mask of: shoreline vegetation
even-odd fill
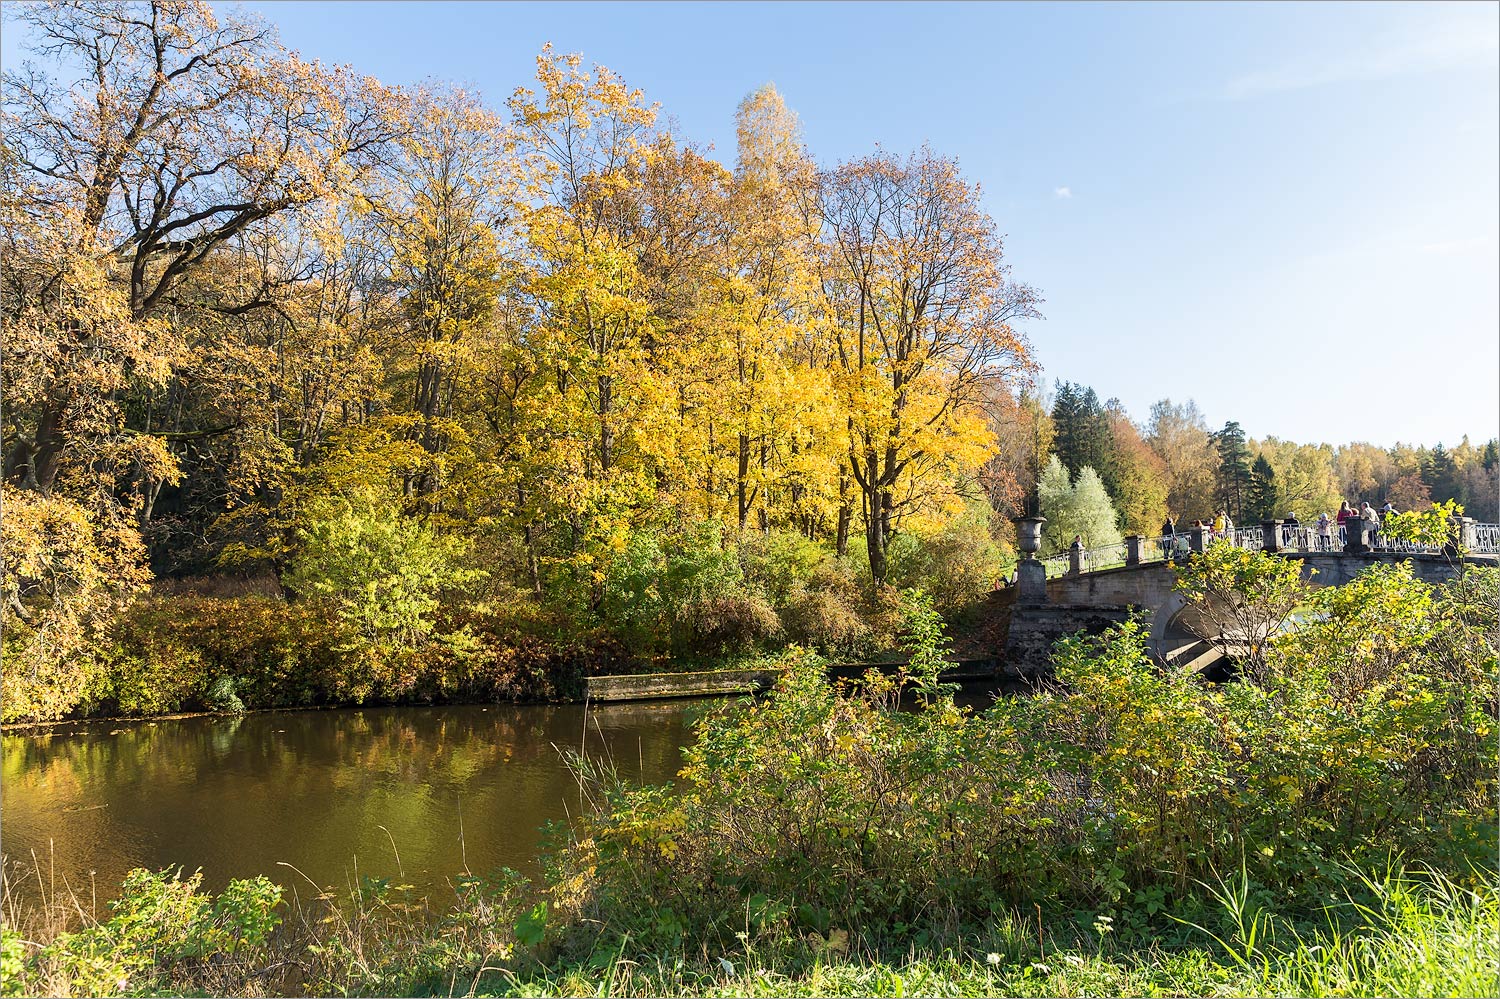
[[[587,946],[537,937],[535,911],[516,904],[513,886],[470,876],[455,878],[458,902],[442,910],[390,883],[367,878],[342,895],[315,887],[271,905],[280,891],[259,880],[234,884],[215,898],[175,873],[132,873],[122,898],[102,915],[68,890],[49,895],[39,879],[44,905],[21,896],[10,864],[4,884],[0,968],[4,996],[168,995],[563,996],[1150,996],[1495,996],[1500,968],[1500,882],[1464,887],[1433,871],[1388,869],[1373,876],[1343,869],[1338,891],[1320,910],[1288,910],[1249,895],[1244,879],[1203,885],[1205,904],[1187,921],[1168,914],[1151,925],[1152,939],[1121,939],[1111,917],[1049,907],[996,912],[984,925],[930,937],[919,944],[859,940],[841,928],[779,932],[761,927],[751,915],[729,940],[649,951],[623,940]]]
[[[196,876],[136,870],[109,903],[52,887],[40,871],[11,874],[2,909],[6,994],[668,995],[1495,994],[1500,957],[1496,814],[1498,569],[1471,567],[1439,587],[1417,580],[1409,565],[1373,565],[1347,584],[1310,590],[1275,556],[1215,546],[1178,570],[1184,595],[1237,592],[1245,615],[1284,613],[1289,601],[1308,610],[1298,631],[1278,634],[1224,684],[1164,668],[1147,655],[1139,622],[1059,641],[1052,658],[1057,684],[976,712],[954,702],[942,618],[921,599],[906,602],[900,635],[908,660],[894,677],[872,670],[857,687],[833,681],[818,654],[794,649],[768,695],[722,702],[703,715],[672,785],[629,785],[607,760],[570,757],[583,808],[549,833],[535,882],[508,870],[453,877],[454,905],[436,905],[397,880],[359,877],[340,888],[255,877],[207,894]]]
[[[777,614],[795,622],[800,608],[769,610],[776,627],[760,637],[737,635],[732,620],[716,636],[711,624],[665,644],[649,635],[672,630],[655,608],[635,633],[600,626],[575,631],[568,618],[456,598],[434,609],[430,636],[406,644],[359,632],[328,601],[290,601],[278,593],[233,593],[246,587],[280,590],[275,581],[209,577],[197,583],[210,592],[168,592],[140,596],[98,632],[93,648],[78,651],[69,665],[70,683],[65,695],[11,685],[4,700],[3,729],[18,730],[87,719],[138,719],[265,710],[502,703],[581,703],[589,678],[775,669],[795,637],[809,641],[847,663],[872,664],[896,658],[904,595],[891,587],[863,597],[850,583],[839,596],[821,595],[817,622],[783,630]],[[963,642],[978,648],[995,614],[975,582],[979,599],[950,609],[949,617],[964,624]]]

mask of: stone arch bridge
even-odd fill
[[[1008,673],[1032,676],[1049,668],[1051,646],[1058,638],[1081,630],[1097,633],[1139,611],[1149,623],[1149,650],[1158,660],[1185,669],[1202,670],[1218,667],[1223,656],[1208,626],[1173,588],[1176,575],[1171,561],[1186,557],[1215,540],[1211,532],[1202,528],[1163,538],[1128,537],[1121,545],[1089,550],[1076,543],[1071,550],[1042,560],[1033,557],[1040,534],[1039,518],[1017,522],[1022,551],[1029,555],[1018,564],[1016,583],[1002,591],[998,599],[1011,605],[1003,659]],[[1454,543],[1447,546],[1419,546],[1381,541],[1373,523],[1351,521],[1347,531],[1320,537],[1309,528],[1273,520],[1258,527],[1233,531],[1226,539],[1239,546],[1260,549],[1300,563],[1304,579],[1315,586],[1342,585],[1371,564],[1411,562],[1418,577],[1435,585],[1453,578],[1462,563],[1500,566],[1500,526],[1455,518]]]

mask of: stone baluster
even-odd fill
[[[1125,536],[1126,553],[1125,564],[1129,566],[1140,565],[1142,556],[1142,536],[1135,534]]]
[[[1282,529],[1283,521],[1278,519],[1262,521],[1263,541],[1263,551],[1273,553],[1280,551],[1282,547]]]
[[[1081,575],[1083,571],[1083,566],[1084,548],[1080,540],[1075,539],[1070,548],[1070,554],[1069,575]]]

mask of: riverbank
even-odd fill
[[[777,673],[787,645],[774,641],[730,651],[678,654],[631,644],[605,626],[578,629],[569,620],[478,605],[443,609],[432,637],[411,645],[377,641],[352,630],[325,602],[291,602],[265,592],[212,596],[188,592],[163,592],[137,599],[70,666],[76,676],[64,701],[44,697],[45,688],[8,675],[0,727],[8,731],[42,730],[47,724],[88,719],[117,720],[242,713],[260,710],[451,704],[557,703],[737,693],[763,689]],[[1001,678],[1001,664],[994,659],[993,618],[982,601],[966,615],[975,625],[960,630],[954,645],[961,662],[954,679]],[[847,649],[833,660],[832,675],[850,679],[870,667],[895,669],[897,628],[888,622],[880,630],[883,642]]]
[[[1353,880],[1318,913],[1281,910],[1263,903],[1246,912],[1230,890],[1212,899],[1218,910],[1194,910],[1186,921],[1162,913],[1147,935],[1122,935],[1107,916],[1087,920],[1050,907],[998,912],[984,925],[889,949],[851,937],[845,930],[795,931],[746,920],[745,929],[711,948],[644,950],[626,938],[602,947],[542,939],[531,929],[537,921],[509,884],[461,878],[459,904],[436,912],[397,889],[368,879],[343,900],[324,895],[282,902],[266,883],[246,882],[214,898],[183,882],[134,874],[114,916],[100,920],[84,900],[54,893],[48,906],[20,905],[7,883],[0,954],[8,995],[369,995],[574,996],[609,995],[731,997],[966,995],[978,996],[1189,995],[1241,996],[1494,995],[1500,961],[1500,884],[1465,889],[1440,876],[1391,872],[1381,879]]]

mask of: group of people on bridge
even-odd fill
[[[1205,540],[1235,539],[1235,525],[1226,511],[1220,509],[1211,520],[1194,520],[1190,530],[1205,532]],[[1174,519],[1169,514],[1163,525],[1161,544],[1164,556],[1170,558],[1175,554],[1185,554],[1189,549],[1189,534],[1187,529],[1180,531]]]
[[[1350,520],[1361,520],[1368,524],[1370,543],[1375,542],[1387,517],[1397,511],[1389,501],[1378,510],[1365,501],[1356,508],[1353,501],[1344,500],[1333,516],[1323,511],[1310,527],[1302,524],[1294,511],[1281,522],[1281,547],[1308,551],[1333,551],[1342,549],[1347,539],[1347,526]],[[1235,525],[1225,510],[1220,510],[1212,520],[1194,520],[1191,530],[1204,530],[1205,540],[1228,540],[1238,543]],[[1161,546],[1166,558],[1189,550],[1188,530],[1179,528],[1170,514],[1163,524]]]

